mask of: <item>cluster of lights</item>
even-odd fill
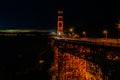
[[[106,39],[108,36],[108,30],[103,30],[103,35],[104,33]],[[74,33],[74,28],[70,28],[69,31],[70,32]],[[86,31],[83,31],[82,34],[84,35],[84,39],[86,36]],[[120,25],[119,23],[117,27],[119,31],[120,34]]]

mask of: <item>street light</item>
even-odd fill
[[[84,36],[85,39],[86,37],[86,32],[84,30],[82,33]]]
[[[72,31],[75,29],[71,28],[69,30],[70,32],[74,32]]]
[[[74,32],[74,28],[73,27],[69,29],[69,33],[71,36],[69,37],[73,37]]]
[[[105,31],[104,29],[103,34],[105,34],[106,40],[108,36],[108,31],[106,29]]]

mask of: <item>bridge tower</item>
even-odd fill
[[[64,32],[63,34],[63,25],[64,27],[63,22],[63,11],[62,10],[58,10],[58,15],[57,28],[57,35],[59,36],[63,36]]]

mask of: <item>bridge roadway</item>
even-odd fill
[[[113,46],[120,47],[120,39],[115,39],[107,38],[109,39],[103,38],[95,38],[97,39],[93,38],[78,38],[80,39],[74,38],[63,38],[55,37],[55,39],[68,41],[71,42],[85,42],[93,44],[103,45],[108,46]]]

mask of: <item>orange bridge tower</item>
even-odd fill
[[[63,34],[63,25],[64,27],[63,22],[63,11],[62,10],[58,10],[58,16],[57,29],[57,35],[59,36],[63,36],[64,32]]]

